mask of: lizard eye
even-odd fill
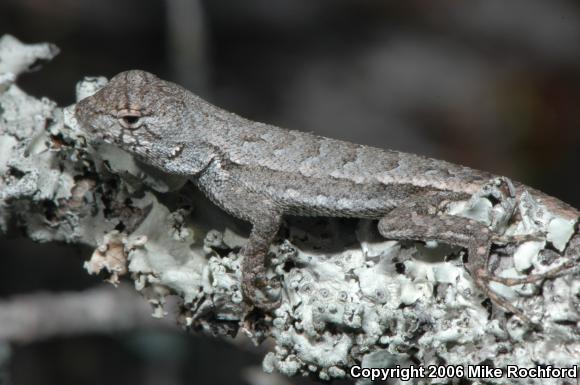
[[[119,123],[125,128],[133,130],[139,128],[141,125],[141,113],[137,111],[124,111],[120,113],[119,112],[118,117]]]

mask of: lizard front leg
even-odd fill
[[[242,249],[241,253],[243,257],[242,268],[242,292],[246,302],[266,311],[271,310],[279,306],[279,301],[269,302],[261,300],[256,296],[256,292],[265,287],[268,282],[266,275],[266,258],[269,248],[277,233],[281,222],[281,215],[274,210],[265,210],[261,216],[257,216],[252,219],[252,228],[248,242]]]

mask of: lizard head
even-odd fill
[[[78,102],[75,108],[75,115],[83,130],[89,135],[90,139],[109,143],[141,156],[146,157],[153,157],[151,150],[156,148],[155,143],[179,137],[178,127],[183,127],[181,121],[186,113],[185,100],[187,91],[175,84],[162,80],[150,73],[139,70],[130,70],[114,76],[106,85],[93,95]]]

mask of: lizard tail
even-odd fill
[[[518,183],[515,184],[517,195],[519,198],[524,191],[528,191],[534,199],[546,207],[551,213],[568,220],[573,220],[577,222],[580,216],[580,212],[575,208],[568,204],[558,199],[533,188]]]

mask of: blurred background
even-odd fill
[[[30,94],[49,97],[64,106],[74,102],[75,83],[87,74],[111,76],[125,69],[140,68],[181,84],[215,104],[252,119],[360,143],[424,154],[515,178],[580,208],[580,118],[580,3],[573,0],[474,0],[469,2],[412,0],[404,2],[364,0],[165,0],[1,0],[0,5],[0,34],[9,33],[28,43],[50,41],[61,47],[61,53],[40,72],[23,75],[18,83]],[[116,303],[131,307],[132,317],[116,321],[109,330],[54,332],[41,336],[22,335],[12,346],[0,345],[0,360],[12,350],[11,360],[4,361],[11,384],[211,384],[312,383],[310,379],[287,379],[260,375],[259,366],[266,347],[252,348],[242,337],[232,342],[180,334],[171,323],[149,320],[147,305],[135,300],[128,288]],[[120,294],[102,288],[101,279],[87,276],[81,265],[92,251],[60,245],[36,245],[26,240],[0,240],[0,313],[15,302],[29,304],[22,314],[36,314],[39,324],[56,319],[53,304],[82,290],[111,299]]]

